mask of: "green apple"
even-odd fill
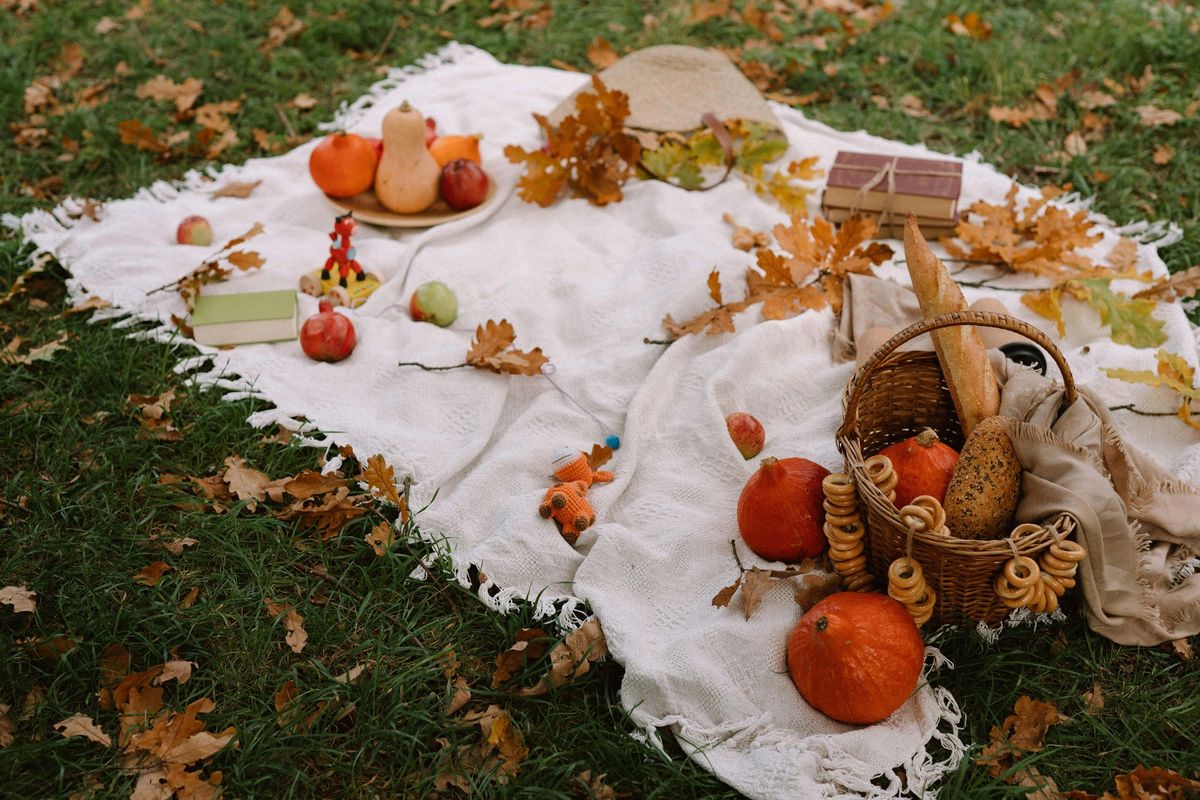
[[[456,296],[450,288],[438,281],[431,281],[422,285],[413,293],[410,304],[411,317],[415,321],[428,321],[443,328],[451,325],[457,317],[458,305]]]

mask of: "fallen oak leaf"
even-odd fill
[[[131,666],[132,657],[128,650],[118,643],[111,643],[102,650],[100,665],[100,681],[98,695],[98,704],[101,709],[111,709],[114,705],[114,689],[127,675]]]
[[[581,677],[589,671],[591,664],[601,659],[608,654],[607,644],[599,620],[594,616],[577,629],[571,632],[557,645],[550,652],[551,668],[534,686],[525,688],[516,693],[521,696],[539,696],[547,693],[553,688],[558,688]]]
[[[132,798],[168,798],[174,793],[179,797],[211,800],[217,796],[222,774],[215,771],[205,779],[198,765],[227,747],[238,732],[232,726],[216,734],[207,731],[197,715],[212,711],[216,706],[209,698],[202,698],[189,704],[184,712],[164,711],[155,718],[150,728],[131,736],[126,747],[127,765],[141,773]]]
[[[0,703],[0,749],[10,747],[15,740],[14,732],[16,728],[15,724],[9,714],[10,709],[8,705]]]
[[[184,660],[174,659],[166,662],[162,665],[162,671],[152,679],[151,684],[157,686],[174,679],[181,685],[185,683],[190,679],[193,668],[196,666],[195,662]]]
[[[382,454],[377,454],[368,458],[359,479],[366,483],[373,496],[383,500],[395,506],[400,507],[404,505],[403,500],[397,488],[394,469],[388,464]]]
[[[5,586],[0,589],[0,604],[6,604],[11,606],[14,613],[34,613],[36,609],[36,593],[23,586]]]
[[[587,47],[586,54],[588,60],[596,70],[601,70],[610,66],[619,60],[619,56],[608,41],[598,34]]]
[[[174,569],[171,565],[163,561],[159,560],[152,563],[143,568],[133,576],[133,581],[148,587],[153,587],[157,585],[165,573]]]
[[[741,586],[742,579],[740,575],[734,583],[719,590],[714,596],[711,601],[712,606],[720,608],[727,607],[735,594]]]
[[[345,478],[333,473],[324,473],[314,470],[304,470],[286,481],[282,486],[283,490],[298,500],[304,500],[314,496],[337,490],[347,485]]]
[[[510,348],[515,339],[515,329],[505,318],[498,323],[493,320],[488,320],[478,327],[467,354],[466,363],[470,366],[495,372],[533,376],[541,374],[541,367],[548,362],[539,347],[527,352]]]
[[[1193,296],[1200,288],[1200,264],[1173,274],[1166,278],[1161,278],[1152,285],[1136,293],[1133,299],[1150,299],[1162,302],[1171,302]]]
[[[742,575],[741,596],[743,617],[748,621],[757,610],[765,594],[771,587],[773,583],[771,571],[758,568],[751,568]]]
[[[127,119],[119,122],[117,126],[120,142],[126,145],[132,145],[138,149],[164,154],[170,149],[155,131],[137,119]]]
[[[381,522],[376,525],[364,536],[364,540],[371,546],[377,557],[383,557],[388,553],[394,542],[395,528],[391,523]]]
[[[454,691],[447,705],[446,712],[448,716],[454,714],[466,705],[471,699],[472,693],[468,683],[465,678],[460,676],[455,678],[452,684]]]
[[[255,251],[243,251],[239,250],[231,253],[226,256],[226,260],[240,270],[245,271],[260,267],[266,263],[259,253]]]
[[[523,628],[517,632],[515,643],[496,657],[496,664],[491,681],[492,688],[497,688],[525,669],[529,663],[538,660],[546,651],[549,638],[542,628],[527,629]]]
[[[62,316],[71,316],[88,312],[94,310],[98,310],[112,307],[112,304],[108,301],[93,295],[74,305],[64,311]]]
[[[260,180],[241,182],[232,181],[225,184],[210,194],[210,200],[215,200],[219,198],[226,197],[244,199],[249,197],[262,182],[261,178]]]
[[[300,654],[306,645],[308,639],[308,635],[303,626],[304,618],[297,612],[293,606],[278,604],[264,597],[263,602],[269,615],[277,619],[283,617],[284,625],[287,632],[285,640],[294,653]]]
[[[162,541],[160,545],[169,553],[176,556],[182,555],[186,547],[198,545],[199,541],[191,537],[183,537],[181,538],[174,538]]]
[[[973,761],[977,764],[986,766],[991,777],[1000,777],[1011,768],[1013,759],[1042,750],[1045,736],[1050,726],[1067,720],[1052,703],[1034,700],[1025,694],[1015,702],[1014,713],[1008,716],[1000,726],[993,726],[989,734],[990,742]],[[1022,770],[1005,778],[1006,782],[1013,783],[1021,779]]]
[[[65,738],[82,737],[106,747],[111,746],[112,742],[111,737],[104,733],[95,722],[88,715],[74,715],[54,724],[53,728],[61,733]]]
[[[190,77],[178,84],[164,75],[160,74],[138,86],[134,95],[139,99],[148,99],[173,102],[178,112],[184,112],[191,108],[203,90],[203,81]]]

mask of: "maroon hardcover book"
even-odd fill
[[[962,179],[962,163],[957,161],[912,158],[840,151],[828,176],[823,204],[833,207],[856,208],[865,211],[882,211],[888,204],[888,189],[893,188],[889,210],[895,214],[915,213],[920,217],[950,219],[956,215]],[[864,193],[860,190],[870,183],[870,188]]]

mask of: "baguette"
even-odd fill
[[[955,406],[965,437],[980,421],[998,413],[1000,400],[997,382],[985,347],[978,331],[972,326],[956,326],[931,332],[935,350]],[[924,317],[928,319],[945,313],[966,311],[968,307],[961,291],[939,259],[932,253],[919,229],[916,217],[910,214],[906,220],[904,239],[906,261],[912,284]]]

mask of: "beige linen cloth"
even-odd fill
[[[997,351],[991,351],[1002,393],[1000,415],[1011,419],[1010,434],[1025,472],[1016,521],[1037,522],[1067,512],[1078,522],[1076,538],[1088,551],[1077,576],[1090,628],[1121,644],[1151,645],[1200,633],[1200,573],[1194,573],[1194,556],[1200,552],[1200,491],[1179,481],[1131,443],[1115,425],[1105,404],[1087,389],[1079,388],[1076,400],[1063,409],[1064,391],[1061,382],[1009,361]],[[868,328],[879,325],[900,329],[921,318],[916,298],[908,288],[889,281],[853,275],[835,349],[842,358],[853,353],[853,341]]]

